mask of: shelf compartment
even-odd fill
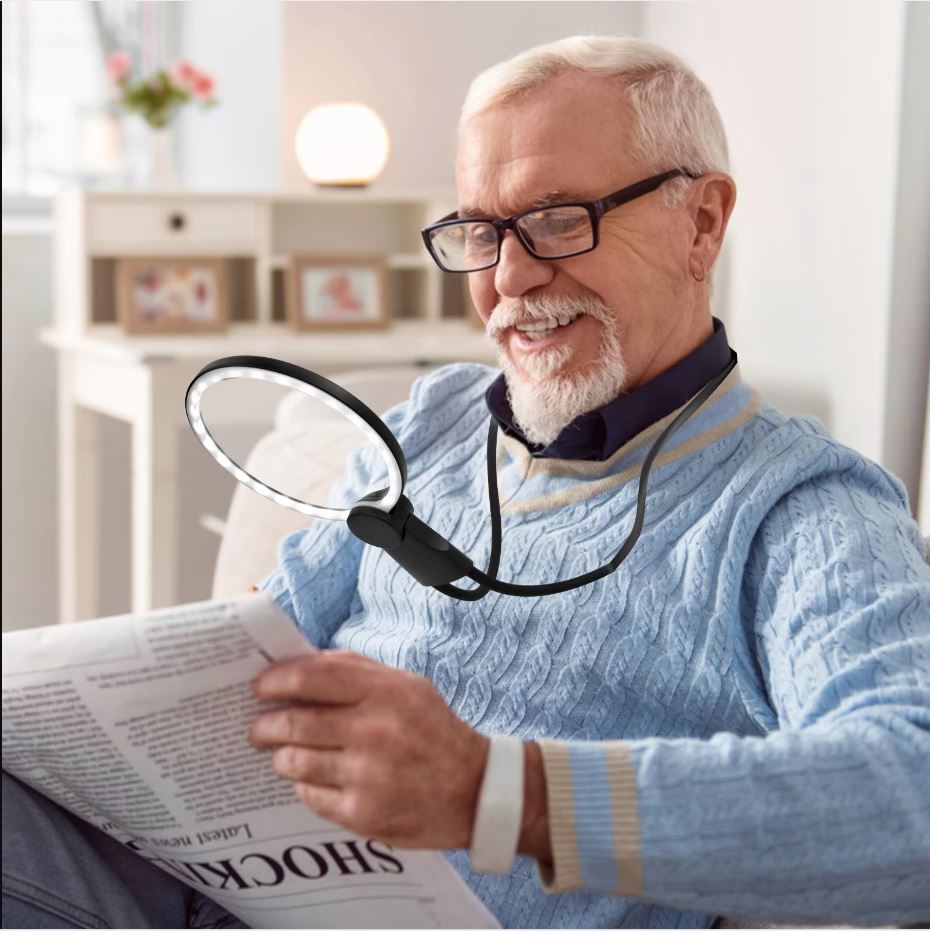
[[[249,322],[257,320],[256,274],[254,257],[242,256],[226,257],[230,306],[230,321],[235,322]],[[118,318],[116,302],[116,256],[90,258],[90,322],[94,324],[116,322]]]

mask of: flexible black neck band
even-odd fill
[[[609,562],[594,570],[573,578],[553,583],[530,585],[507,582],[496,578],[501,552],[501,517],[497,479],[496,456],[497,422],[492,416],[489,429],[487,449],[487,469],[492,538],[488,569],[486,573],[473,567],[466,575],[480,585],[474,589],[462,589],[450,584],[435,586],[438,591],[460,600],[473,601],[481,599],[489,590],[504,594],[518,596],[541,596],[560,593],[594,582],[614,572],[628,555],[637,541],[643,527],[649,475],[653,462],[667,439],[679,429],[710,397],[736,366],[738,356],[731,349],[731,357],[726,367],[702,388],[663,431],[647,454],[639,475],[636,513],[631,531],[619,550]]]

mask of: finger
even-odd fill
[[[341,790],[332,787],[313,785],[297,781],[295,785],[295,791],[302,802],[315,813],[323,818],[336,823],[341,823],[343,813],[342,796]]]
[[[339,788],[344,784],[345,776],[344,754],[338,751],[308,749],[289,745],[276,749],[272,755],[272,767],[278,775],[296,782],[305,782],[313,785]]]
[[[252,683],[255,696],[266,701],[289,701],[316,702],[328,704],[354,704],[363,699],[370,689],[372,679],[383,667],[373,662],[362,662],[352,654],[330,651],[318,651],[307,656],[278,663],[264,670]]]
[[[257,717],[250,731],[250,742],[257,747],[279,746],[287,744],[299,745],[320,749],[341,749],[347,744],[347,732],[354,714],[343,706],[314,706],[292,705],[286,708],[264,713]]]

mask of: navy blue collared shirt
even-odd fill
[[[517,427],[508,397],[505,378],[502,373],[486,391],[487,406],[505,434],[518,438],[529,450],[534,457],[604,461],[625,443],[643,430],[683,405],[728,364],[731,354],[724,326],[720,320],[713,318],[714,333],[707,341],[655,378],[595,410],[582,414],[566,426],[552,443],[544,447],[531,444]]]

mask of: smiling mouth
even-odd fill
[[[526,344],[540,343],[548,340],[554,336],[563,334],[582,314],[578,312],[546,320],[534,321],[528,323],[515,325],[512,329],[516,334],[519,342]]]

